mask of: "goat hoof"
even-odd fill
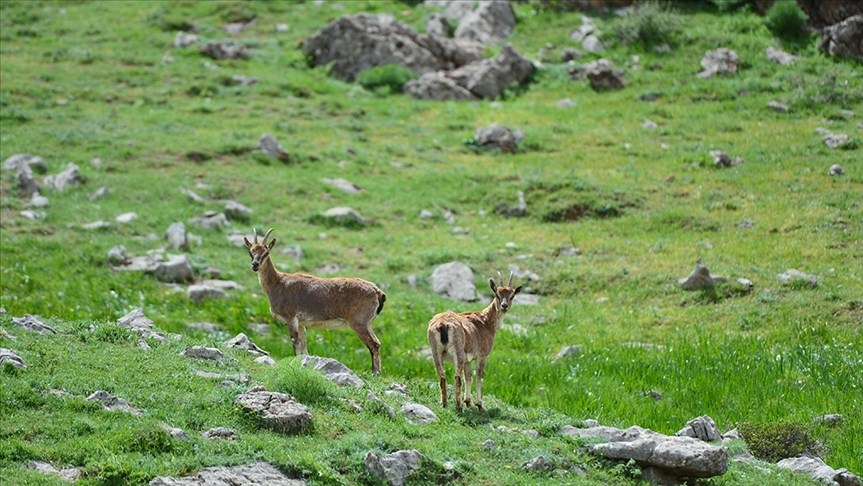
[[[483,411],[487,410],[486,409],[482,403],[477,403],[476,405],[479,410]]]

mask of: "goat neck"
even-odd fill
[[[499,304],[499,300],[497,296],[495,296],[491,304],[480,313],[483,323],[492,328],[495,332],[499,331],[505,316],[506,312],[501,309]]]
[[[264,293],[269,294],[270,291],[278,286],[281,278],[283,274],[276,269],[269,254],[264,259],[260,267],[257,272],[260,284]]]

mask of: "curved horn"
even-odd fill
[[[509,279],[509,281],[507,285],[509,287],[511,287],[512,283],[513,275],[513,273],[512,270]]]
[[[499,282],[499,286],[503,286],[503,281],[501,273],[498,271]]]
[[[266,233],[264,237],[263,238],[263,244],[265,245],[267,244],[267,240],[269,236],[274,229],[275,228],[270,228]]]
[[[257,244],[258,242],[258,238],[255,227],[254,229],[253,227],[254,238],[254,242],[252,243]]]

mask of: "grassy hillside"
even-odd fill
[[[299,50],[301,41],[341,14],[390,12],[419,31],[431,9],[411,2],[302,3],[253,1],[245,2],[3,2],[0,8],[0,159],[24,152],[42,156],[55,174],[72,161],[80,167],[86,183],[62,192],[47,191],[46,218],[33,221],[19,216],[28,206],[12,173],[3,171],[0,197],[0,304],[12,316],[39,314],[69,336],[28,337],[2,315],[0,323],[20,340],[1,342],[28,362],[27,372],[3,374],[0,425],[0,474],[24,485],[47,481],[20,469],[22,462],[40,459],[89,468],[92,484],[144,483],[156,475],[189,473],[207,465],[244,463],[257,457],[322,483],[372,481],[362,470],[362,452],[418,448],[438,465],[456,460],[460,483],[559,482],[560,477],[523,476],[519,466],[539,453],[591,470],[586,479],[568,475],[565,481],[618,485],[627,472],[601,466],[552,433],[557,426],[592,418],[620,428],[636,424],[670,435],[695,416],[709,414],[724,432],[738,424],[805,423],[826,412],[844,414],[838,428],[814,427],[811,432],[827,446],[826,463],[863,474],[859,445],[863,442],[863,280],[861,136],[863,93],[860,65],[820,55],[813,37],[779,40],[759,16],[743,11],[720,13],[689,6],[669,54],[616,41],[617,16],[596,15],[612,63],[626,69],[627,89],[595,93],[586,81],[571,81],[558,57],[582,14],[541,12],[530,4],[516,4],[518,25],[509,40],[528,58],[545,48],[548,57],[527,87],[506,93],[497,103],[428,102],[359,88],[309,66]],[[373,414],[351,415],[338,398],[364,399],[365,393],[329,390],[312,406],[317,429],[308,436],[285,438],[257,430],[232,411],[236,392],[190,375],[190,364],[175,355],[188,343],[218,344],[242,331],[282,362],[276,373],[291,374],[289,333],[272,320],[245,251],[227,240],[227,232],[274,227],[280,245],[302,245],[304,258],[274,257],[279,270],[312,272],[328,262],[344,266],[337,275],[367,278],[386,288],[388,303],[374,325],[383,345],[383,376],[368,381],[379,394],[394,381],[407,383],[417,399],[441,414],[441,423],[417,430]],[[425,279],[438,264],[455,259],[470,265],[486,295],[485,280],[513,263],[538,275],[539,306],[515,306],[505,321],[525,332],[501,331],[484,380],[489,414],[436,409],[434,369],[424,356],[426,323],[437,311],[478,309],[481,304],[446,301],[432,293]],[[227,298],[197,305],[149,275],[111,271],[105,254],[121,243],[131,256],[167,246],[161,234],[177,220],[203,239],[187,252],[200,276],[209,265],[246,287]],[[251,48],[251,60],[211,61],[194,49],[171,48],[176,31],[196,23],[201,41],[224,39],[223,24],[258,19],[236,38]],[[371,369],[367,351],[350,331],[308,331],[309,353],[332,357],[361,372]],[[162,331],[183,333],[185,341],[142,352],[109,323],[140,306]],[[82,395],[103,388],[149,411],[143,418],[108,416],[91,405],[44,396],[51,387]],[[480,153],[467,143],[476,128],[495,122],[523,130],[527,137],[518,154]],[[683,292],[675,281],[688,275],[699,257],[718,275],[752,280],[752,293],[730,282],[708,292]],[[197,228],[187,221],[206,210],[221,210],[225,198],[253,208],[251,219],[223,231]],[[742,60],[738,74],[705,80],[695,77],[705,50],[732,47]],[[351,206],[373,221],[361,229],[320,226],[312,216],[335,206]],[[718,484],[755,484],[788,479],[737,464]],[[253,152],[261,133],[272,133],[292,155],[289,164]],[[199,432],[227,423],[243,431],[237,443],[210,443]],[[161,421],[187,429],[195,445],[166,443],[155,429]],[[818,276],[818,286],[780,284],[776,276],[792,267]],[[516,191],[524,191],[529,213],[522,219],[495,215],[497,204],[516,205]],[[766,61],[764,50],[778,45],[804,58],[789,67]],[[486,423],[541,430],[541,440],[488,432]],[[472,461],[486,437],[509,444],[490,453],[488,470]],[[828,149],[815,127],[849,134],[847,149]],[[366,190],[349,196],[320,182],[323,177],[343,177]],[[248,372],[254,380],[277,379],[242,356],[228,368]],[[714,169],[710,150],[723,150],[746,161],[732,168]],[[200,321],[216,323],[225,331],[211,335],[185,326]],[[581,355],[552,362],[560,348],[584,344]],[[253,86],[230,85],[235,73],[259,78]],[[181,193],[182,185],[213,202],[199,205]],[[129,224],[115,223],[114,216],[134,210],[140,216]],[[113,222],[107,230],[85,230],[81,225],[99,220]],[[773,99],[792,107],[781,115],[766,106]],[[104,185],[109,196],[92,202],[86,196]],[[847,175],[829,178],[827,169],[838,162]],[[459,235],[440,216],[452,210]],[[560,256],[559,248],[578,246],[578,256]],[[272,333],[258,335],[256,323],[271,323]],[[555,106],[563,97],[574,100],[570,109]],[[641,127],[646,118],[658,123],[656,131]],[[655,102],[638,101],[645,94],[659,95]],[[420,220],[423,208],[439,216]]]

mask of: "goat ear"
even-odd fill
[[[268,249],[271,250],[274,246],[276,242],[276,238],[273,238],[268,246]]]
[[[489,283],[491,290],[496,293],[497,292],[497,288],[494,282],[494,280],[493,278],[489,278]]]
[[[244,237],[244,241],[245,245],[249,248],[251,248],[252,244],[248,239],[247,237]]]
[[[517,295],[522,290],[523,286],[519,286],[515,289],[514,294],[515,295]]]

